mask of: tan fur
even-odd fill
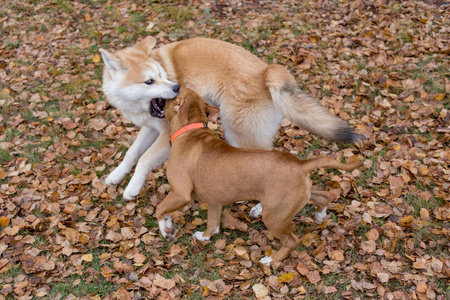
[[[266,227],[282,242],[282,248],[262,262],[271,263],[281,261],[299,244],[299,238],[291,232],[292,222],[294,217],[310,199],[318,203],[320,212],[324,214],[331,195],[327,192],[312,191],[309,171],[323,167],[333,167],[349,171],[361,166],[361,162],[348,163],[344,164],[330,158],[322,156],[307,160],[302,160],[289,153],[278,151],[240,149],[230,146],[207,128],[199,128],[184,133],[174,140],[167,164],[167,174],[171,189],[170,193],[157,207],[155,216],[160,223],[167,219],[168,214],[185,206],[192,199],[208,204],[207,230],[199,235],[203,239],[209,239],[219,228],[221,207],[238,201],[257,199],[263,203],[262,217]],[[207,105],[201,97],[191,90],[182,88],[176,100],[168,100],[166,106],[166,117],[170,122],[170,133],[172,134],[185,125],[185,119],[188,124],[207,121],[206,110]],[[175,238],[173,227],[169,224],[161,226],[163,236],[168,239]]]
[[[160,133],[168,127],[163,121],[150,117],[146,110],[145,97],[141,99],[140,106],[134,100],[147,88],[141,84],[149,74],[157,74],[156,81],[157,86],[174,83],[191,88],[208,102],[220,108],[220,114],[226,141],[233,146],[244,148],[272,149],[274,139],[282,119],[286,117],[299,126],[325,138],[343,141],[356,141],[361,137],[354,133],[352,127],[345,121],[333,115],[317,101],[298,88],[295,79],[287,69],[279,65],[269,65],[241,47],[218,40],[202,38],[195,38],[173,43],[154,49],[156,41],[153,37],[147,37],[135,46],[118,51],[113,54],[101,49],[105,61],[109,61],[109,67],[105,68],[103,89],[109,101],[123,112],[125,117],[139,126],[153,128],[157,127]],[[106,180],[106,184],[118,184],[130,170],[146,145],[144,135],[149,133],[141,133],[142,138],[137,139],[138,144],[125,157],[125,164],[118,167]],[[138,162],[139,179],[132,180],[133,186],[125,189],[124,198],[129,199],[136,195],[144,183],[144,167],[140,167]],[[146,146],[153,149],[153,153],[164,153],[156,157],[164,157],[168,152],[169,142],[161,148]],[[112,79],[111,74],[116,74],[114,67],[117,63],[123,75]],[[150,172],[157,162],[151,160],[145,168]]]

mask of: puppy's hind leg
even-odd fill
[[[269,257],[265,256],[259,261],[263,264],[268,265],[272,263],[281,261],[289,255],[291,251],[297,247],[300,241],[298,237],[292,232],[292,222],[297,212],[301,210],[306,203],[306,199],[298,199],[298,194],[293,192],[290,196],[282,197],[285,195],[277,195],[273,194],[272,197],[266,199],[264,202],[262,217],[264,223],[269,230],[275,237],[279,239],[282,244],[281,248]],[[284,201],[276,201],[278,202],[268,200],[268,199],[278,197]]]
[[[326,219],[327,215],[327,208],[331,199],[331,195],[329,192],[312,190],[310,199],[316,203],[317,204],[317,208],[315,213],[315,217],[316,223],[321,223]]]
[[[298,237],[292,232],[292,224],[293,216],[285,219],[281,219],[276,216],[272,214],[265,214],[263,210],[262,216],[264,223],[272,234],[281,241],[282,245],[280,249],[272,254],[270,257],[264,256],[260,261],[262,264],[269,265],[272,263],[281,261],[289,255],[289,253],[297,247],[300,241]]]
[[[124,158],[117,168],[110,173],[105,180],[105,185],[115,185],[120,183],[127,174],[128,174],[139,158],[153,143],[156,139],[160,132],[148,127],[142,127],[139,132],[135,140],[132,145],[126,153]]]

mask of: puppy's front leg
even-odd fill
[[[159,133],[158,131],[148,127],[142,127],[132,145],[126,153],[124,159],[114,171],[109,174],[105,181],[105,185],[115,185],[120,183],[123,179],[130,171],[136,162],[143,153],[152,145]]]
[[[222,208],[221,206],[208,205],[208,207],[207,228],[205,232],[201,232],[199,231],[195,232],[193,236],[198,240],[201,241],[209,241],[212,235],[218,234],[220,231],[220,224]]]
[[[169,155],[170,150],[169,135],[168,130],[162,130],[162,131],[155,141],[140,158],[136,167],[135,172],[123,194],[123,198],[126,200],[130,200],[138,195],[145,182],[147,174],[152,170],[166,161]]]
[[[171,191],[161,203],[156,207],[155,217],[158,221],[159,227],[162,235],[166,240],[171,241],[175,239],[177,231],[174,227],[171,218],[169,214],[185,206],[190,200],[190,193],[184,196],[181,194]]]

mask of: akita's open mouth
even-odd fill
[[[165,107],[166,100],[161,98],[154,98],[156,99],[152,99],[150,103],[150,114],[154,117],[159,118],[163,118],[164,116],[164,105]]]

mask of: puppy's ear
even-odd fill
[[[205,101],[205,110],[208,115],[208,119],[209,119],[213,122],[217,122],[217,119],[219,115],[219,108],[216,107],[211,105]]]
[[[136,47],[140,49],[146,53],[148,55],[150,55],[151,51],[152,51],[156,44],[156,40],[154,37],[150,36],[147,37],[136,45]]]
[[[183,97],[184,98],[179,99],[176,100],[174,109],[177,113],[180,119],[182,125],[184,126],[188,124],[189,105],[189,101],[185,101],[187,100]]]
[[[108,51],[103,49],[100,49],[100,50],[106,69],[112,78],[114,78],[117,74],[121,73],[125,73],[127,69],[125,68],[117,57]]]

